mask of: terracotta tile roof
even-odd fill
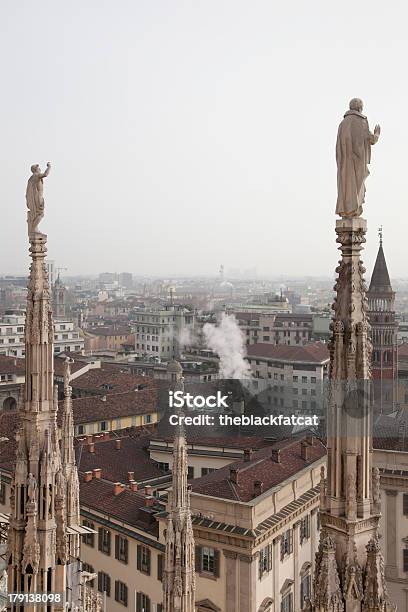
[[[84,482],[83,472],[80,476],[80,501],[81,507],[91,508],[121,522],[137,527],[151,534],[158,535],[158,524],[153,517],[156,512],[164,509],[156,503],[155,507],[146,509],[151,516],[151,523],[149,523],[143,515],[143,511],[145,507],[145,498],[144,494],[138,492],[134,492],[126,488],[118,495],[114,495],[114,484],[100,479],[93,479],[88,482]]]
[[[151,387],[140,391],[134,391],[119,393],[109,393],[104,396],[92,396],[73,399],[73,406],[74,420],[75,424],[81,424],[115,418],[138,415],[150,414],[157,411],[159,399],[157,389]]]
[[[247,357],[254,358],[258,357],[294,362],[323,363],[329,361],[329,352],[326,344],[319,342],[315,342],[299,346],[276,345],[265,343],[254,344],[247,347]]]
[[[146,437],[140,438],[124,437],[120,438],[120,449],[116,449],[117,441],[119,438],[106,440],[93,443],[94,452],[89,452],[89,445],[86,443],[82,444],[77,447],[77,459],[78,469],[85,472],[97,468],[101,469],[102,478],[109,481],[127,483],[129,470],[135,473],[133,479],[139,482],[157,478],[163,476],[163,472],[158,468],[157,463],[150,458],[146,449],[150,439]]]
[[[314,439],[314,445],[308,445],[309,459],[305,460],[301,455],[301,440],[292,443],[280,449],[280,464],[272,458],[272,451],[269,447],[256,452],[250,461],[241,461],[230,464],[201,478],[191,481],[192,488],[195,493],[244,502],[248,502],[255,498],[254,489],[254,482],[259,481],[263,483],[263,492],[275,487],[307,466],[312,464],[326,455],[326,448],[319,440]],[[236,476],[237,484],[231,479],[231,469],[237,470]]]
[[[71,381],[72,390],[85,390],[97,393],[104,393],[133,391],[138,388],[155,386],[152,378],[134,375],[127,372],[123,372],[118,369],[110,368],[105,368],[103,364],[101,369],[92,369]]]
[[[234,448],[243,450],[247,449],[258,450],[267,446],[271,446],[272,442],[267,440],[261,436],[241,436],[235,432],[233,436],[223,435],[205,436],[201,435],[200,432],[196,426],[192,426],[190,427],[185,427],[186,433],[186,439],[188,444],[199,446],[201,445],[205,446]],[[170,435],[164,436],[158,434],[154,434],[149,437],[152,442],[173,442],[174,437]],[[190,413],[194,414],[198,413]]]
[[[25,361],[24,359],[0,355],[0,374],[10,374],[25,375]]]
[[[128,326],[119,326],[113,325],[115,326],[98,326],[90,328],[83,330],[88,334],[98,336],[127,336],[132,334],[132,329]]]

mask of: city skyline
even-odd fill
[[[256,266],[260,276],[313,274],[329,275],[338,257],[331,247],[334,234],[329,229],[335,206],[335,132],[352,96],[362,96],[372,129],[377,121],[382,127],[381,138],[373,153],[364,214],[369,220],[365,261],[373,264],[377,248],[377,227],[383,224],[386,255],[394,277],[406,276],[399,245],[404,243],[403,225],[396,222],[405,200],[403,144],[406,130],[392,106],[405,107],[408,93],[400,76],[407,45],[404,28],[406,9],[402,2],[394,3],[392,12],[379,3],[346,4],[336,8],[318,1],[306,7],[299,2],[287,7],[263,2],[254,4],[222,2],[212,5],[122,3],[120,12],[107,3],[72,4],[66,8],[46,2],[29,13],[26,6],[4,3],[8,26],[1,43],[6,88],[1,104],[5,116],[3,196],[6,232],[0,248],[3,272],[22,273],[26,268],[24,225],[25,210],[24,189],[31,163],[53,163],[47,186],[45,231],[50,235],[49,254],[73,273],[93,273],[100,269],[128,269],[148,275],[209,275],[221,265],[246,269]],[[36,67],[29,66],[34,48]]]

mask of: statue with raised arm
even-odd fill
[[[46,170],[42,173],[39,165],[37,164],[31,166],[32,176],[28,179],[26,194],[26,200],[28,211],[27,215],[28,231],[29,237],[39,234],[38,229],[39,222],[40,222],[44,215],[43,179],[44,177],[48,176],[51,165],[48,161]]]
[[[342,217],[359,217],[363,211],[362,205],[365,201],[365,181],[369,174],[368,166],[371,158],[371,146],[377,142],[380,134],[380,125],[375,125],[374,133],[370,133],[367,117],[362,114],[363,104],[361,99],[355,98],[350,101],[349,108],[339,126],[336,145],[337,179],[338,192],[336,213]]]

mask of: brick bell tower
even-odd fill
[[[371,326],[371,339],[373,347],[372,360],[372,375],[376,408],[382,412],[391,412],[395,406],[396,398],[397,364],[397,336],[398,324],[395,317],[395,293],[392,288],[383,249],[383,229],[379,227],[379,248],[367,295],[368,299],[368,313]]]

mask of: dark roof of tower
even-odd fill
[[[369,292],[382,293],[393,293],[383,249],[381,242],[380,244],[369,288]]]

